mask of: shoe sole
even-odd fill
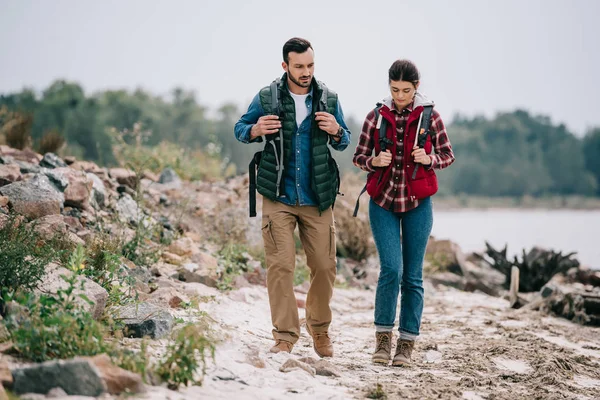
[[[387,365],[389,362],[389,358],[388,360],[380,359],[372,359],[372,362],[376,364],[382,364]]]
[[[400,361],[393,361],[392,364],[392,366],[397,367],[406,367],[411,365],[411,364],[406,362]]]

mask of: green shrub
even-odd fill
[[[155,146],[146,145],[150,132],[142,130],[141,124],[136,123],[132,130],[118,131],[114,129],[110,131],[113,142],[113,152],[120,165],[136,170],[149,170],[155,173],[159,173],[168,166],[175,170],[182,179],[191,180],[219,179],[223,177],[221,161],[215,153],[201,150],[189,150],[181,147],[180,145],[164,141]]]
[[[73,273],[70,277],[63,274],[62,278],[68,283],[67,289],[59,289],[55,296],[42,295],[38,296],[30,293],[5,294],[5,302],[14,301],[28,310],[27,315],[21,315],[17,318],[12,316],[7,319],[7,327],[11,335],[14,350],[26,359],[36,362],[41,362],[54,359],[66,359],[81,355],[90,356],[110,351],[110,347],[104,340],[105,329],[100,323],[94,320],[92,316],[83,305],[77,302],[75,298],[79,297],[90,303],[92,302],[83,294],[75,295],[75,289],[79,287],[83,290],[83,282],[78,284],[79,276]],[[80,255],[74,253],[70,260],[68,267],[74,271],[79,269]]]
[[[41,238],[32,225],[26,225],[20,218],[13,215],[2,226],[0,223],[0,287],[10,292],[20,289],[26,291],[36,288],[45,274],[45,268],[49,263],[59,260],[60,253],[54,248],[57,241],[53,239],[45,240]]]
[[[170,389],[177,389],[182,385],[186,386],[189,384],[201,384],[202,380],[197,381],[195,378],[199,371],[204,375],[206,368],[207,355],[210,355],[214,361],[215,349],[215,344],[213,340],[206,336],[204,331],[201,326],[191,324],[182,328],[178,333],[173,343],[168,346],[165,356],[156,370],[157,375],[166,383]]]

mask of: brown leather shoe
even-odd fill
[[[391,351],[393,335],[391,331],[389,332],[376,332],[376,344],[375,351],[372,356],[372,362],[380,364],[388,364],[391,357]]]
[[[284,340],[276,340],[276,342],[274,346],[270,348],[269,352],[274,353],[284,352],[291,353],[293,346],[293,344]]]
[[[396,351],[392,363],[393,366],[407,366],[411,364],[411,358],[412,352],[414,348],[414,341],[404,340],[398,339]]]
[[[307,323],[306,327],[308,332],[313,339],[313,346],[316,353],[321,357],[333,357],[333,346],[327,332],[323,333],[319,333],[313,334],[313,333]]]

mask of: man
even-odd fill
[[[258,168],[256,183],[257,191],[263,195],[262,230],[267,266],[267,284],[275,343],[270,352],[290,352],[300,336],[298,310],[293,288],[295,261],[295,243],[293,233],[297,223],[310,271],[311,283],[306,302],[306,328],[312,337],[315,351],[320,357],[333,357],[333,347],[327,332],[332,318],[330,305],[336,273],[336,255],[333,207],[339,186],[339,172],[327,145],[341,152],[350,142],[350,133],[343,119],[343,113],[336,94],[314,78],[314,52],[309,41],[299,38],[292,38],[283,45],[283,68],[285,72],[280,80],[262,89],[254,98],[247,111],[235,125],[235,137],[243,143],[266,142]]]

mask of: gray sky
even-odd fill
[[[281,47],[292,35],[310,39],[315,50],[316,77],[338,92],[345,112],[362,120],[375,103],[387,94],[387,69],[396,58],[410,58],[422,72],[422,90],[434,100],[447,121],[457,112],[470,116],[482,113],[491,117],[497,112],[524,108],[535,114],[549,115],[555,123],[561,122],[580,135],[591,126],[600,126],[600,101],[597,93],[600,88],[600,0],[513,0],[491,1],[474,0],[430,1],[306,1],[298,2],[258,0],[183,1],[83,0],[0,0],[0,93],[17,91],[26,86],[41,90],[59,77],[79,81],[89,93],[101,89],[143,87],[161,96],[177,85],[196,91],[200,102],[214,108],[226,101],[233,101],[245,107],[260,88],[281,74]]]

